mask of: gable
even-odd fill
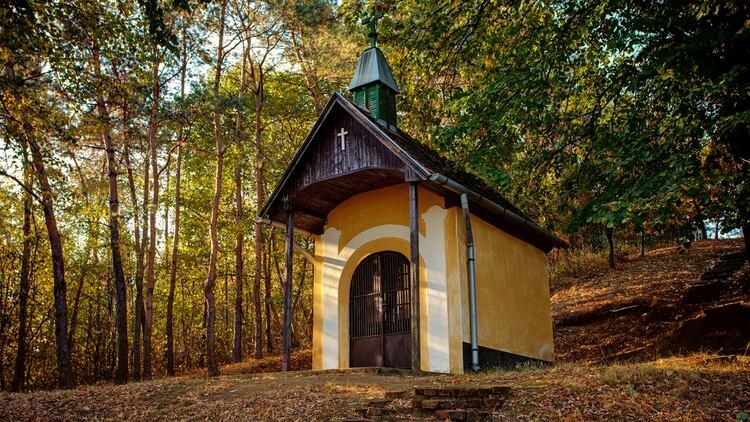
[[[321,233],[328,212],[347,199],[359,193],[403,182],[409,166],[374,135],[372,131],[340,104],[334,101],[321,117],[290,166],[295,171],[287,172],[263,211],[266,217],[278,221],[284,221],[287,206],[295,210],[295,226],[314,233]],[[343,128],[346,134],[343,149],[339,133]]]
[[[342,176],[367,168],[378,168],[405,171],[405,164],[350,115],[340,107],[334,107],[329,116],[322,124],[320,128],[313,138],[309,150],[305,153],[289,186],[290,192],[296,192],[314,183],[324,180]],[[339,133],[342,128],[346,132],[343,150]]]

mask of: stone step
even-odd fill
[[[355,408],[355,413],[362,417],[366,416],[368,409],[369,408],[357,408],[356,410]]]
[[[703,281],[723,281],[732,276],[733,273],[714,273],[712,274],[706,273],[701,276],[700,280]]]
[[[478,421],[488,420],[492,412],[502,406],[511,387],[503,386],[492,387],[467,387],[421,388],[415,388],[413,396],[407,391],[394,391],[386,392],[383,399],[371,400],[366,407],[355,409],[356,416],[350,421],[369,421],[412,420],[416,418],[435,418],[445,420]],[[411,398],[410,407],[405,400]]]
[[[688,304],[694,304],[710,302],[718,299],[726,286],[724,281],[714,280],[712,281],[705,281],[697,283],[690,287],[685,293],[683,297],[683,303]]]
[[[392,401],[392,399],[389,399],[385,398],[387,399],[377,400],[372,400],[368,402],[369,407],[372,407],[383,408],[390,404]]]
[[[383,416],[389,416],[391,413],[391,409],[389,409],[378,407],[369,407],[365,415],[366,417]]]
[[[385,394],[385,399],[388,400],[402,399],[408,396],[408,391],[387,391]]]
[[[723,255],[719,257],[718,262],[715,262],[712,268],[705,272],[701,276],[701,281],[723,279],[730,277],[742,267],[747,260],[747,256],[745,252],[742,252],[737,252]]]

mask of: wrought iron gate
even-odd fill
[[[401,253],[387,251],[370,255],[357,267],[352,278],[350,293],[350,367],[363,367],[378,366],[404,368],[411,367],[411,341],[410,336],[411,324],[409,262]]]

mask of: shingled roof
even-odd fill
[[[377,125],[398,145],[410,156],[421,164],[432,173],[442,174],[468,187],[483,196],[525,218],[521,211],[516,207],[500,193],[491,187],[479,177],[460,168],[458,164],[440,155],[432,149],[416,140],[408,134],[400,130],[394,131],[385,126],[364,110],[344,97],[344,100],[349,101],[351,105],[358,108],[371,122]]]
[[[276,188],[259,213],[259,217],[283,223],[283,220],[278,218],[282,193],[287,187],[294,171],[300,163],[319,129],[329,115],[334,106],[339,105],[356,120],[371,131],[373,135],[398,157],[414,175],[425,182],[426,186],[445,194],[446,198],[453,197],[456,204],[458,195],[435,180],[447,178],[471,192],[472,212],[486,221],[498,227],[509,234],[528,242],[545,252],[555,247],[567,247],[567,243],[541,228],[529,219],[499,192],[475,175],[462,169],[459,165],[441,156],[435,151],[400,130],[391,130],[367,112],[342,95],[335,92],[308,136],[293,159]]]

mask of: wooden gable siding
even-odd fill
[[[325,121],[311,139],[310,146],[297,165],[297,170],[292,176],[285,187],[281,202],[290,205],[295,211],[296,225],[314,233],[321,233],[327,214],[340,203],[359,193],[403,182],[408,166],[380,141],[373,136],[367,128],[339,106],[335,106]],[[281,207],[271,210],[274,220],[283,221],[286,211]],[[348,132],[346,139],[346,148],[342,151],[340,138],[336,135],[342,128]]]
[[[379,141],[375,139],[364,127],[348,114],[337,108],[318,133],[313,141],[311,150],[307,152],[303,165],[291,182],[288,194],[292,199],[295,193],[314,183],[343,175],[364,169],[380,169],[405,170],[405,164]],[[341,151],[340,139],[336,134],[342,128],[350,133],[346,136],[346,149]]]

